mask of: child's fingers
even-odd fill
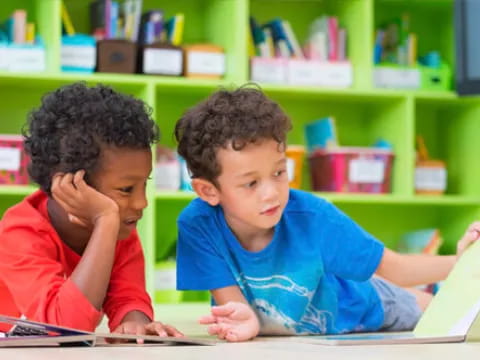
[[[470,231],[465,234],[463,238],[458,242],[457,247],[457,252],[462,252],[472,243],[479,239],[480,234],[479,232],[474,230],[475,231]]]
[[[218,324],[214,324],[207,327],[207,332],[211,335],[216,335],[220,330],[220,326]]]
[[[56,187],[52,190],[52,194],[61,199],[65,203],[72,207],[77,203],[76,199],[78,198],[78,192],[76,191],[72,182],[73,180],[73,174],[65,174],[58,182]]]
[[[220,324],[219,326],[220,328],[218,333],[217,334],[218,337],[223,340],[227,340],[227,336],[232,330],[231,326],[230,326],[226,324]]]
[[[85,170],[78,170],[74,175],[73,179],[73,183],[76,188],[77,189],[81,191],[85,189],[86,185],[85,180],[84,182]]]
[[[473,227],[469,227],[469,228],[463,237],[459,242],[459,244],[467,244],[478,239],[480,236],[480,228],[478,229],[477,229]]]
[[[207,315],[200,317],[198,320],[199,323],[204,325],[213,324],[217,322],[217,318],[215,316],[211,315]]]
[[[51,189],[57,188],[59,183],[63,176],[63,174],[61,173],[57,173],[53,175],[51,183]]]
[[[221,339],[225,339],[226,334],[231,330],[231,327],[229,325],[225,324],[214,324],[209,326],[208,326],[207,330],[210,335],[217,335],[217,337]]]
[[[52,193],[52,195],[55,200],[67,213],[70,213],[75,210],[66,202],[64,200],[63,196],[59,196],[58,194]]]
[[[66,191],[72,189],[73,189],[73,174],[71,173],[66,173],[61,179],[59,184],[60,188],[61,188]]]
[[[138,324],[137,324],[135,328],[135,335],[146,335],[146,330],[144,325]],[[137,344],[142,344],[144,343],[144,339],[137,339]]]
[[[63,197],[63,192],[60,186],[60,183],[63,177],[63,175],[56,175],[52,178],[51,191],[51,192],[54,197]]]
[[[235,312],[237,308],[234,302],[229,302],[224,305],[212,307],[211,312],[214,316],[220,316],[227,317],[234,313]]]
[[[126,339],[122,339],[106,338],[107,343],[116,344],[122,343],[126,343],[127,341]],[[120,325],[111,332],[114,334],[122,334],[126,333],[126,331],[123,324]]]
[[[472,223],[468,228],[467,232],[475,231],[480,232],[480,221],[476,221]]]
[[[231,331],[228,331],[225,337],[226,340],[230,342],[235,342],[239,341],[239,337],[238,336],[235,332]]]
[[[213,324],[208,327],[207,330],[210,335],[216,335],[219,339],[223,340],[227,339],[227,335],[230,333],[234,334],[231,326],[227,324]]]
[[[157,335],[162,337],[166,337],[168,336],[167,332],[164,327],[164,325],[160,322],[154,322],[147,324],[145,327],[148,332],[148,333]]]
[[[480,238],[480,222],[476,222],[472,224],[471,224],[462,238],[457,244],[457,256],[461,256],[469,246]]]
[[[184,334],[171,325],[165,324],[164,327],[167,332],[169,336],[180,337],[184,337]]]

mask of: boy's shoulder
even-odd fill
[[[302,190],[290,189],[289,198],[287,205],[284,212],[291,213],[300,212],[307,213],[318,214],[329,210],[333,205],[326,200],[311,193]]]
[[[190,223],[193,221],[197,221],[202,218],[208,218],[212,216],[215,212],[217,207],[211,206],[205,201],[198,197],[190,202],[183,210],[180,215],[178,219],[179,222],[185,222]]]

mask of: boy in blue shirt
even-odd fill
[[[291,126],[289,119],[276,103],[267,98],[261,91],[250,88],[241,88],[234,91],[220,90],[184,114],[177,124],[175,130],[179,154],[185,158],[192,175],[192,186],[199,197],[191,202],[178,218],[177,287],[182,290],[210,290],[216,304],[210,314],[200,319],[200,323],[207,324],[209,333],[230,341],[245,341],[260,334],[331,334],[358,331],[398,331],[412,329],[430,300],[432,295],[410,288],[417,285],[437,282],[445,278],[455,263],[456,256],[402,255],[389,250],[333,205],[312,194],[296,190],[289,190],[285,158],[286,135]],[[458,243],[462,249],[478,237],[479,224]]]

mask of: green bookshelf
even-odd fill
[[[410,30],[418,35],[418,54],[421,55],[433,50],[439,51],[442,58],[449,63],[453,70],[455,58],[454,54],[453,11],[453,1],[451,0],[376,0],[374,3],[374,18],[375,28],[384,23],[391,21],[405,13],[410,14]]]
[[[227,59],[226,76],[220,80],[194,80],[177,77],[96,73],[89,75],[60,72],[60,0],[19,0],[0,3],[0,22],[18,8],[27,9],[29,21],[35,21],[47,47],[47,73],[0,73],[0,133],[19,134],[30,109],[39,105],[41,96],[46,92],[71,82],[83,80],[90,84],[103,83],[144,100],[152,107],[154,117],[162,132],[161,145],[175,146],[172,133],[176,121],[186,109],[194,105],[220,87],[241,85],[249,81],[249,62],[247,48],[248,18],[251,13],[261,24],[278,16],[289,20],[299,39],[303,39],[312,20],[325,13],[339,16],[340,23],[348,29],[348,56],[354,68],[353,86],[348,89],[338,89],[260,84],[266,93],[279,103],[292,119],[293,129],[287,138],[290,144],[304,144],[303,126],[308,122],[326,116],[335,116],[342,145],[360,146],[370,145],[379,137],[393,144],[395,152],[391,193],[382,195],[314,193],[334,203],[390,247],[394,248],[404,232],[435,226],[441,230],[445,241],[442,252],[454,252],[456,242],[470,222],[480,217],[480,171],[477,164],[480,153],[480,143],[476,138],[480,132],[480,98],[459,98],[454,91],[415,91],[376,89],[372,86],[373,60],[373,32],[378,25],[406,12],[410,12],[412,29],[419,35],[419,53],[437,49],[453,68],[454,62],[453,29],[452,22],[453,0],[179,0],[144,0],[144,10],[161,8],[168,18],[178,12],[185,13],[185,43],[212,42],[224,47]],[[195,194],[176,191],[161,192],[155,189],[153,180],[147,188],[149,205],[139,226],[145,252],[148,291],[155,297],[156,265],[168,259],[174,248],[177,236],[176,219],[181,210],[194,198]],[[432,157],[446,161],[448,166],[448,189],[444,196],[418,196],[414,190],[415,138],[417,134],[423,135]],[[0,214],[34,190],[34,186],[2,186],[0,190]],[[76,30],[82,32],[88,31],[88,1],[65,0]],[[204,301],[208,299],[203,292],[169,297],[178,301]],[[303,190],[312,191],[307,161],[303,173]]]

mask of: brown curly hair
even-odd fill
[[[178,143],[178,152],[185,160],[193,178],[203,178],[210,181],[218,186],[216,179],[222,172],[216,158],[216,153],[219,148],[226,148],[230,143],[234,150],[238,151],[244,148],[247,144],[256,142],[263,139],[275,139],[281,146],[285,146],[287,132],[292,128],[290,120],[277,103],[268,98],[261,90],[249,87],[242,87],[232,91],[224,89],[219,90],[203,101],[187,111],[180,119],[175,126],[175,137]]]

